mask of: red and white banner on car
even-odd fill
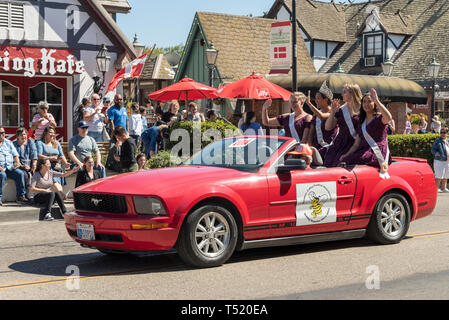
[[[271,62],[270,74],[288,74],[291,68],[292,56],[292,51],[291,44],[292,46],[291,31],[291,21],[285,21],[271,24],[270,60]]]

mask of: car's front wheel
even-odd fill
[[[374,212],[367,230],[367,234],[368,238],[381,244],[392,244],[400,242],[405,236],[408,230],[410,223],[411,212],[409,204],[403,195],[396,193],[390,193],[383,196],[376,205]]]
[[[223,264],[230,258],[234,251],[237,243],[238,234],[238,230],[236,222],[232,214],[226,209],[220,206],[206,205],[197,209],[189,215],[188,215],[180,233],[176,248],[179,255],[185,263],[198,267],[215,267]]]

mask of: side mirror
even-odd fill
[[[277,173],[287,173],[294,170],[306,170],[306,164],[305,160],[301,159],[287,159],[284,164],[285,165],[278,166],[277,171]]]

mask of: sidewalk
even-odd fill
[[[14,202],[3,203],[3,206],[0,206],[0,223],[16,222],[21,221],[38,221],[41,208],[33,205],[28,205],[18,204]],[[64,202],[69,212],[74,209],[73,199],[69,199]],[[54,205],[53,208],[60,208],[56,205]]]

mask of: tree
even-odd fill
[[[185,44],[178,44],[178,45],[160,48],[155,48],[153,52],[154,55],[160,54],[164,54],[164,55],[173,53],[179,55],[181,57],[185,46],[183,45]]]

